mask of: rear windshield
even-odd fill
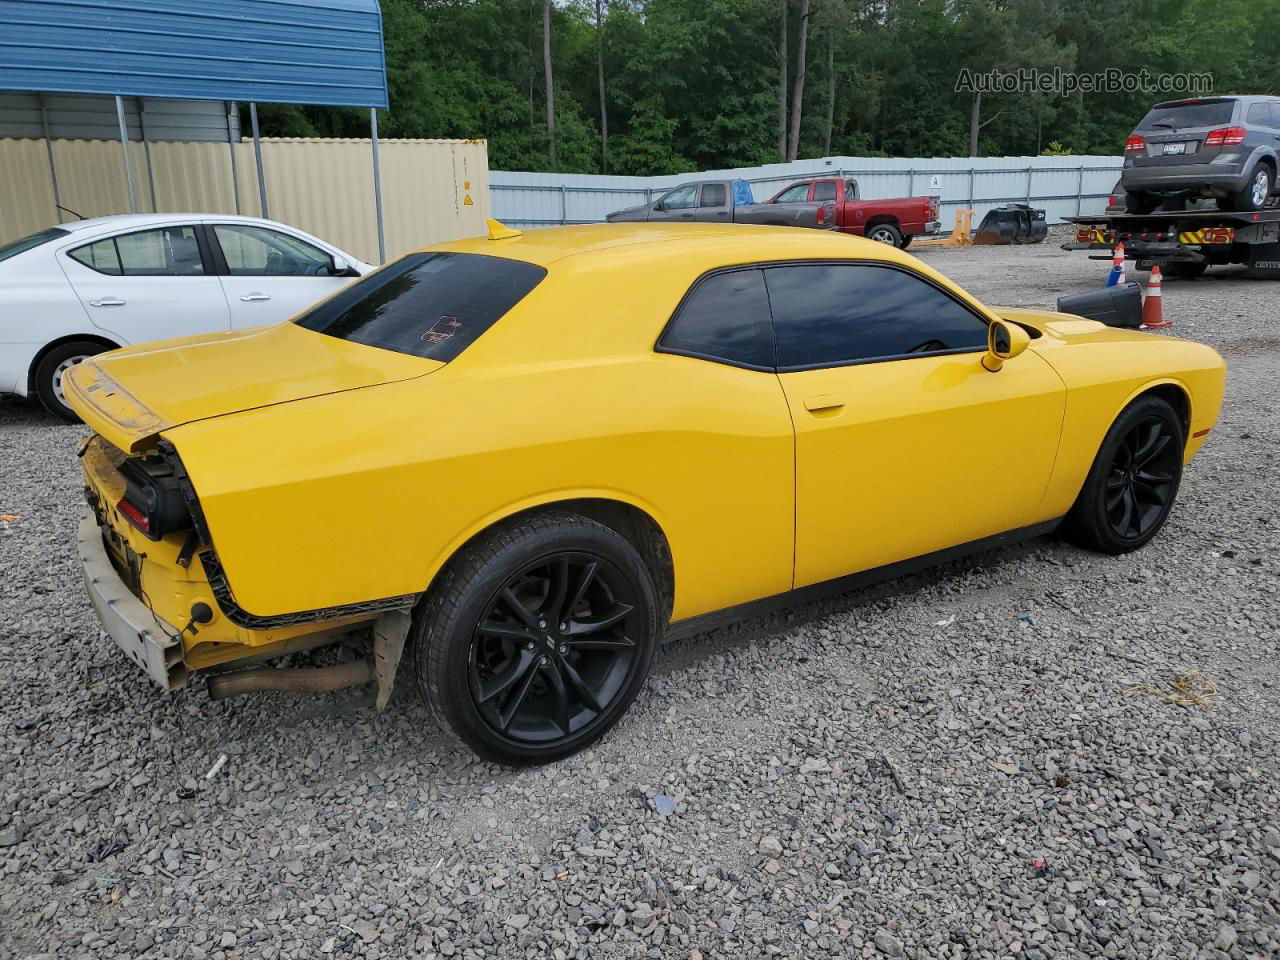
[[[484,255],[441,252],[413,254],[343,289],[296,320],[302,327],[340,339],[443,362],[453,360],[539,283],[546,273],[544,268],[525,262]]]
[[[1138,129],[1170,129],[1174,130],[1191,127],[1206,127],[1229,123],[1232,118],[1235,101],[1225,100],[1219,101],[1174,104],[1155,107],[1140,122]]]
[[[59,237],[69,235],[69,231],[59,228],[50,228],[45,230],[0,246],[0,262]]]

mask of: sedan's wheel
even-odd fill
[[[612,529],[572,514],[552,514],[497,528],[469,547],[448,567],[414,624],[417,675],[424,697],[444,726],[483,757],[507,763],[534,763],[555,760],[588,746],[614,725],[641,688],[650,666],[657,635],[656,597],[648,570],[634,548]]]
[[[892,224],[883,223],[869,227],[866,236],[870,239],[900,248],[903,239],[900,230]]]
[[[1185,438],[1182,422],[1169,404],[1159,397],[1148,396],[1137,399],[1122,413],[1105,438],[1078,499],[1063,526],[1069,538],[1083,546],[1113,554],[1128,552],[1146,544],[1162,527],[1174,503],[1181,479]]]
[[[66,402],[62,379],[70,369],[87,358],[103,352],[104,348],[101,344],[90,341],[73,341],[55,347],[42,357],[36,368],[34,386],[38,397],[44,407],[52,414],[70,422],[78,422],[79,418]]]

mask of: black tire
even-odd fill
[[[1198,263],[1183,261],[1168,262],[1162,269],[1164,273],[1171,277],[1182,279],[1193,279],[1202,275],[1208,267],[1208,263],[1203,261]]]
[[[61,388],[61,376],[72,365],[108,349],[100,343],[92,341],[71,341],[57,346],[44,355],[36,366],[34,387],[38,399],[51,414],[69,422],[80,422],[80,418],[64,401]]]
[[[1230,194],[1217,204],[1223,209],[1244,212],[1261,210],[1266,206],[1275,186],[1275,174],[1271,168],[1263,163],[1258,163],[1251,171],[1243,188]]]
[[[442,728],[487,760],[516,765],[546,763],[576,753],[601,737],[616,724],[643,686],[651,665],[659,632],[658,604],[651,575],[634,547],[613,529],[578,515],[551,512],[502,524],[476,539],[448,564],[415,617],[411,633],[418,689]],[[565,619],[547,616],[559,608]]]
[[[1144,192],[1126,191],[1125,196],[1125,205],[1127,212],[1135,214],[1148,214],[1154,211],[1160,202],[1158,197]]]
[[[888,244],[898,248],[903,248],[903,236],[901,231],[894,223],[878,223],[870,226],[866,229],[866,238]]]
[[[1148,543],[1160,530],[1172,509],[1181,479],[1185,434],[1181,419],[1168,402],[1150,394],[1136,399],[1121,413],[1105,437],[1075,504],[1064,521],[1062,535],[1079,546],[1114,555],[1130,552]]]
[[[904,235],[900,244],[898,244],[899,249],[907,249],[910,245],[914,235]]]

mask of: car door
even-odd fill
[[[779,375],[796,429],[796,537],[795,586],[800,587],[963,544],[1042,521],[1040,506],[1056,455],[1065,404],[1065,386],[1047,362],[1030,350],[993,375],[982,366],[988,324],[977,308],[921,274],[897,265],[841,262],[774,266],[764,270],[776,333]]]
[[[702,184],[694,219],[703,222],[730,222],[732,211],[729,193],[728,184],[723,182],[710,182]]]
[[[228,330],[229,313],[220,282],[214,274],[211,259],[195,224],[172,224],[149,229],[128,231],[62,249],[58,262],[93,323],[122,342],[131,344],[161,339]]]
[[[254,224],[211,222],[209,227],[216,253],[225,265],[221,280],[233,328],[253,327],[287,320],[312,304],[351,282],[351,276],[335,276],[333,255],[319,247],[289,233]]]

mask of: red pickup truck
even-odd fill
[[[860,200],[856,179],[824,178],[820,177],[796,181],[777,193],[765,203],[773,204],[808,203],[827,201],[836,201],[837,227],[840,231],[892,244],[899,248],[906,248],[914,235],[938,233],[940,227],[938,198],[926,196],[872,200]]]

